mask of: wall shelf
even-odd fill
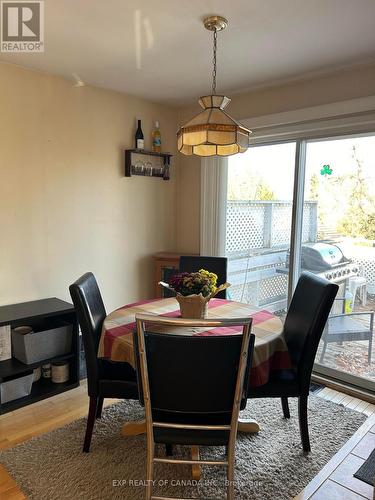
[[[125,176],[130,177],[135,175],[149,177],[158,177],[168,181],[170,177],[170,169],[171,159],[173,155],[169,153],[161,153],[145,150],[129,149],[125,151]]]

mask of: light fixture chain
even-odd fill
[[[217,29],[215,29],[213,33],[214,37],[213,52],[213,62],[212,81],[212,95],[216,95],[216,85],[217,65]]]

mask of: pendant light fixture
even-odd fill
[[[251,131],[229,116],[224,110],[231,100],[231,99],[225,96],[216,94],[216,82],[217,66],[216,62],[217,48],[217,33],[227,27],[228,22],[224,17],[218,16],[211,16],[204,19],[203,23],[205,28],[213,32],[213,61],[212,84],[212,91],[211,95],[200,97],[199,103],[203,110],[197,115],[179,129],[177,133],[178,143],[178,150],[185,155],[195,155],[204,157],[211,156],[227,156],[244,152],[249,148],[249,138]]]

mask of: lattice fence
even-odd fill
[[[233,202],[229,201],[227,205],[226,246],[227,254],[241,252],[247,252],[250,245],[254,248],[262,248],[264,240],[265,214],[265,204],[256,203],[252,204],[245,202]]]
[[[245,255],[254,250],[289,247],[290,240],[292,209],[292,202],[282,201],[228,201],[227,206],[226,241],[226,255],[237,254]],[[303,242],[311,242],[316,241],[317,233],[317,202],[305,202],[302,233],[303,237]]]
[[[232,284],[230,291],[231,298],[265,307],[270,310],[279,311],[286,307],[287,297],[288,275],[279,271],[286,267],[286,251],[289,247],[290,241],[292,210],[292,203],[285,201],[227,201],[226,249],[229,260],[229,280]],[[302,236],[303,242],[315,242],[317,237],[317,202],[305,202],[303,212],[303,221]]]
[[[351,250],[351,256],[356,264],[360,267],[361,271],[360,274],[366,278],[367,282],[367,292],[371,294],[375,294],[375,247],[357,246],[353,246]]]
[[[287,250],[290,245],[290,240],[292,209],[292,203],[285,201],[227,201],[226,252],[229,259],[229,280],[232,284],[230,291],[231,297],[235,300],[241,300],[276,311],[280,311],[286,307],[286,301],[288,282],[288,275],[281,270],[286,268]],[[352,246],[352,259],[361,269],[360,274],[367,279],[367,292],[375,295],[375,248],[363,246]],[[317,202],[305,202],[303,209],[302,243],[317,241]]]

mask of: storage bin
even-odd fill
[[[51,379],[53,383],[63,383],[68,381],[69,379],[69,363],[65,361],[61,361],[61,362],[52,363],[51,366],[52,375]]]
[[[30,395],[33,379],[33,373],[32,371],[26,375],[22,374],[21,376],[0,383],[0,400],[2,404],[24,397]]]
[[[12,331],[12,342],[13,356],[20,361],[26,364],[31,364],[35,363],[58,356],[70,353],[72,345],[72,331],[73,325],[61,321],[45,322],[38,332],[34,326],[34,333],[27,334],[23,335],[16,332]]]

